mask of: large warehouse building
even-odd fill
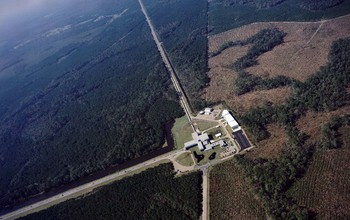
[[[251,145],[238,123],[231,114],[228,110],[223,110],[222,115],[222,116],[230,127],[231,127],[233,131],[232,135],[233,134],[235,140],[239,146],[241,150],[243,150],[249,148]]]
[[[236,131],[241,129],[238,123],[233,117],[228,110],[223,110],[222,115],[222,116],[230,127],[231,127],[233,131]]]

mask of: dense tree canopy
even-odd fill
[[[195,172],[179,177],[175,177],[172,164],[165,164],[157,167],[149,169],[141,173],[121,180],[104,187],[98,190],[94,193],[77,199],[72,199],[37,213],[32,214],[20,219],[32,220],[43,219],[58,220],[62,220],[111,219],[133,219],[137,220],[142,219],[181,219],[192,220],[199,219],[201,212],[201,199],[202,201],[201,188],[202,180],[200,172]]]

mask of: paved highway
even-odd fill
[[[202,179],[203,177],[202,190],[203,190],[202,194],[203,198],[202,205],[202,216],[201,220],[208,220],[209,218],[209,182],[209,177],[208,168],[203,168],[202,170],[203,174]]]
[[[56,204],[65,200],[65,199],[79,196],[114,180],[120,177],[129,173],[164,160],[171,160],[185,151],[181,150],[176,150],[168,153],[154,158],[129,168],[112,174],[91,182],[82,185],[66,191],[62,193],[14,211],[6,214],[2,216],[0,216],[0,220],[5,220],[18,218],[20,217],[48,207]],[[152,35],[166,67],[170,73],[171,79],[176,91],[179,95],[180,102],[191,125],[194,132],[196,131],[192,121],[191,110],[183,90],[179,82],[175,71],[169,59],[167,54],[162,45],[160,41],[144,6],[141,0],[139,0],[140,5],[143,12],[145,16],[152,33]],[[197,167],[193,167],[193,170],[204,168],[196,166]]]
[[[58,203],[63,201],[67,198],[76,197],[102,186],[107,183],[119,178],[124,175],[128,175],[130,173],[145,167],[153,164],[158,163],[164,160],[171,160],[185,151],[181,150],[176,150],[154,158],[129,168],[112,174],[91,182],[82,185],[72,189],[66,191],[60,194],[53,196],[49,198],[27,206],[4,215],[0,216],[0,220],[16,219],[22,216],[27,215],[36,211],[40,210],[40,208],[47,208]]]

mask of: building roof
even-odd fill
[[[241,149],[242,150],[246,149],[246,148],[250,147],[250,144],[247,138],[243,133],[242,130],[240,130],[233,133],[233,134],[235,138]]]
[[[222,115],[222,116],[226,121],[231,128],[235,128],[239,127],[239,124],[238,123],[229,112],[228,110],[223,110]]]
[[[223,110],[222,115],[223,118],[224,116],[230,114],[228,110]]]
[[[197,134],[199,133],[195,132],[193,133],[192,134],[192,138],[195,140],[203,142],[209,140],[209,137],[207,133],[201,134]]]
[[[192,141],[189,141],[185,143],[184,142],[184,147],[187,148],[192,147],[198,144],[198,141],[194,140],[190,140]]]
[[[203,142],[198,142],[198,149],[201,151],[203,151],[205,148],[202,143]]]

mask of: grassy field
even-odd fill
[[[316,219],[350,219],[350,174],[349,170],[350,166],[349,160],[350,154],[350,127],[341,127],[343,145],[341,149],[327,150],[317,150],[314,154],[308,169],[303,177],[295,183],[295,184],[288,193],[292,197],[296,200],[298,204],[306,207],[316,215]]]
[[[229,160],[229,161],[219,164],[213,167],[210,173],[210,219],[222,220],[237,219],[266,219],[264,210],[261,203],[254,194],[245,176],[243,169],[237,166],[233,160]]]
[[[210,121],[200,120],[194,120],[194,121],[198,127],[200,131],[203,131],[215,126],[219,124],[218,123]]]
[[[182,165],[185,166],[191,166],[195,163],[194,162],[191,156],[191,153],[187,152],[182,154],[176,158],[176,162],[177,162]]]
[[[191,135],[193,131],[188,121],[187,116],[183,116],[183,117],[176,119],[172,129],[172,135],[173,135],[176,148],[177,149],[181,149],[184,147],[184,143],[193,139]]]

